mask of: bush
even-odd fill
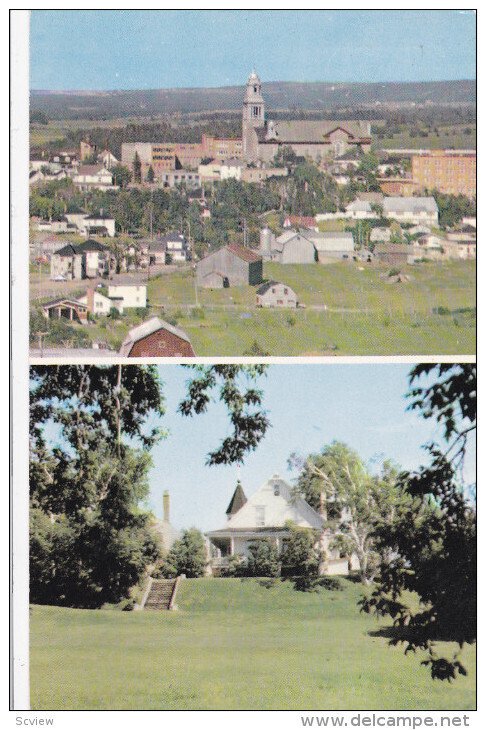
[[[291,327],[295,326],[296,322],[296,318],[291,314],[289,314],[288,316],[287,314],[286,320],[287,324]]]
[[[249,553],[246,571],[246,575],[254,577],[277,577],[280,573],[280,567],[279,556],[277,548],[268,538],[254,541],[249,547]]]
[[[282,576],[289,577],[316,578],[318,574],[320,558],[318,551],[314,548],[317,536],[314,531],[292,525],[289,525],[290,533],[288,540],[285,542],[282,557]]]
[[[205,310],[201,307],[195,307],[190,310],[190,314],[191,318],[196,319],[204,319],[205,317]]]
[[[344,589],[343,585],[340,579],[334,576],[323,576],[318,578],[316,582],[318,585],[320,587],[330,591],[343,591]]]
[[[189,578],[201,577],[204,574],[207,562],[204,538],[201,532],[194,528],[184,531],[181,537],[173,545],[167,556],[162,569],[165,574],[179,575],[184,574]]]

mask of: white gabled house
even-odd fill
[[[269,539],[274,543],[280,553],[283,549],[289,534],[289,521],[297,526],[316,531],[317,542],[325,552],[327,557],[322,566],[322,573],[346,575],[349,570],[348,559],[329,547],[336,532],[325,525],[325,519],[302,498],[294,494],[290,485],[278,475],[274,475],[261,486],[254,494],[247,498],[239,481],[227,510],[227,524],[222,528],[206,533],[210,544],[211,568],[216,572],[227,564],[229,557],[234,555],[248,557],[250,545],[259,539]]]

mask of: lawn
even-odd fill
[[[432,681],[418,654],[405,656],[401,647],[391,647],[379,634],[381,623],[358,612],[356,605],[362,587],[343,579],[344,591],[305,594],[294,591],[288,582],[266,587],[256,579],[198,579],[183,581],[178,598],[179,612],[133,612],[80,610],[33,606],[31,616],[31,705],[33,710],[126,710],[130,709],[275,710],[473,710],[475,706],[474,647],[466,647],[464,657],[470,673],[451,684]]]
[[[247,354],[255,340],[261,351],[278,356],[316,355],[333,353],[339,355],[473,354],[475,349],[475,261],[431,263],[405,269],[411,281],[396,285],[384,279],[389,267],[341,263],[325,266],[264,264],[264,278],[283,281],[293,288],[306,308],[294,312],[255,309],[255,287],[237,287],[219,290],[198,290],[198,303],[204,307],[204,316],[198,319],[186,309],[195,305],[194,279],[189,271],[160,276],[149,283],[148,296],[155,313],[165,316],[175,316],[179,324],[188,334],[198,355],[232,356]],[[456,310],[471,309],[467,313]]]

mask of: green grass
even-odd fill
[[[380,139],[374,134],[373,145],[374,149],[388,148],[392,149],[399,148],[424,149],[476,149],[476,126],[473,124],[462,124],[458,125],[438,126],[438,136],[434,131],[430,131],[427,137],[418,136],[414,137],[410,137],[410,129],[405,125],[400,133],[395,134],[391,137],[387,137]],[[467,128],[471,129],[471,134],[464,134]],[[424,126],[419,124],[418,127]]]
[[[427,669],[420,664],[421,655],[404,655],[402,648],[389,646],[386,639],[376,634],[382,625],[371,617],[359,614],[356,604],[362,587],[344,580],[345,591],[314,594],[297,593],[287,582],[267,589],[256,580],[220,579],[200,579],[183,582],[178,598],[179,612],[130,612],[78,610],[33,606],[31,618],[31,705],[33,710],[224,709],[293,710],[473,710],[475,706],[474,646],[465,648],[464,657],[470,673],[451,684],[432,681]]]
[[[294,312],[295,325],[288,324],[289,311],[261,310],[255,307],[255,287],[236,287],[219,290],[198,290],[198,300],[205,310],[204,319],[197,320],[190,316],[186,308],[195,304],[194,280],[189,270],[161,276],[149,282],[148,295],[153,311],[161,316],[176,315],[179,325],[186,330],[198,355],[236,356],[247,352],[255,339],[263,350],[273,355],[289,356],[333,353],[343,355],[473,354],[475,348],[475,261],[425,264],[405,269],[411,281],[394,285],[381,277],[390,267],[338,263],[326,266],[264,264],[264,277],[283,281],[295,290],[299,299],[307,308]],[[433,311],[446,306],[453,314],[440,316]],[[454,311],[466,308],[472,309],[467,314]]]

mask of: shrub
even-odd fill
[[[285,577],[291,577],[316,578],[318,574],[320,557],[318,551],[315,549],[316,535],[314,531],[298,527],[294,525],[289,525],[290,533],[288,540],[285,541],[282,557],[282,575]]]
[[[246,572],[247,576],[268,577],[277,577],[280,573],[280,565],[278,551],[275,545],[268,539],[255,540],[249,547],[249,553]]]
[[[286,320],[287,324],[291,327],[295,326],[296,322],[296,318],[291,314],[289,314],[288,316],[287,314]]]
[[[195,307],[190,310],[190,314],[191,318],[196,319],[204,319],[205,317],[205,310],[201,307]]]
[[[192,528],[184,531],[180,539],[176,540],[168,554],[162,569],[165,574],[170,573],[174,575],[184,574],[189,578],[201,577],[204,574],[207,561],[204,538],[201,532],[194,528]]]

